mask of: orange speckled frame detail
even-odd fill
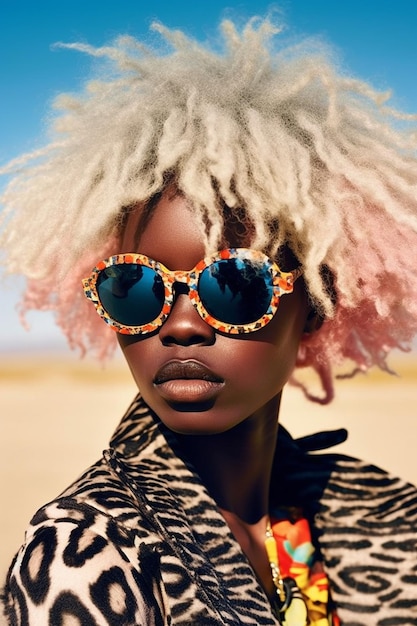
[[[150,333],[158,329],[164,322],[169,314],[174,301],[174,283],[182,283],[187,285],[189,298],[203,320],[218,331],[228,334],[238,334],[254,332],[267,325],[276,313],[281,295],[292,293],[294,283],[302,273],[301,266],[290,272],[282,272],[277,264],[262,252],[246,248],[228,248],[210,255],[201,261],[190,271],[171,271],[162,264],[145,255],[134,253],[127,253],[115,255],[98,263],[88,278],[83,279],[84,294],[94,305],[101,318],[116,332],[133,335]],[[140,277],[132,282],[139,285],[142,275],[142,268],[149,268],[153,271],[151,275],[154,281],[160,282],[161,293],[159,312],[144,323],[135,325],[124,323],[115,319],[114,312],[106,310],[112,306],[105,307],[99,294],[98,283],[105,273],[111,279],[115,273],[114,266],[119,267],[120,273],[125,265],[138,270]],[[210,279],[214,276],[217,280],[220,297],[224,296],[224,306],[227,307],[227,297],[231,301],[235,296],[226,296],[226,288],[230,288],[228,282],[226,286],[219,281],[226,279],[224,275],[217,279],[219,268],[225,267],[223,261],[235,260],[227,272],[236,274],[245,287],[253,280],[254,271],[257,282],[261,281],[270,294],[263,311],[256,319],[243,323],[225,321],[209,312],[211,293],[204,294],[205,289],[204,282],[208,272]],[[120,300],[120,294],[110,294],[116,305]],[[144,301],[151,290],[144,286]],[[249,304],[254,302],[253,291],[257,288],[252,288]],[[156,303],[157,297],[152,289]]]

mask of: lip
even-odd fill
[[[162,397],[169,402],[174,403],[197,403],[206,402],[212,399],[224,387],[224,380],[204,365],[196,361],[190,360],[184,361],[174,360],[166,363],[159,369],[153,381],[155,386]]]

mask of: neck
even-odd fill
[[[192,464],[210,493],[227,519],[239,521],[251,525],[256,524],[268,515],[270,479],[275,450],[278,424],[278,415],[281,395],[279,394],[254,415],[247,418],[235,427],[224,433],[213,435],[179,435],[178,439],[185,456]]]

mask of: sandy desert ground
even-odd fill
[[[0,355],[0,495],[2,504],[0,526],[0,578],[4,575],[13,554],[21,543],[28,520],[39,506],[55,496],[85,468],[99,456],[135,392],[134,384],[125,365],[120,360],[103,370],[97,364],[66,357]],[[326,407],[307,402],[299,390],[289,387],[285,392],[282,410],[282,422],[296,436],[324,429],[347,427],[350,432],[349,441],[339,446],[339,450],[371,461],[412,482],[417,482],[417,458],[415,452],[417,437],[417,356],[410,353],[393,362],[399,376],[390,376],[379,371],[337,383],[336,399]]]

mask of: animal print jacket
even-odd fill
[[[176,453],[176,438],[150,412],[139,396],[122,421],[103,457],[58,498],[38,511],[31,522],[26,539],[11,568],[5,590],[6,613],[10,624],[38,626],[161,625],[211,626],[249,624],[256,626],[278,624],[249,564],[213,501],[192,469]],[[343,626],[378,626],[417,625],[417,495],[414,487],[392,477],[374,467],[340,455],[306,453],[307,441],[295,442],[280,428],[275,469],[279,490],[270,495],[273,502],[303,504],[305,512],[313,524]]]

